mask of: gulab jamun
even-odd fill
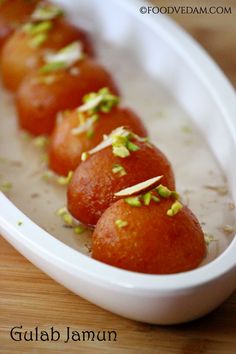
[[[108,146],[93,154],[88,156],[87,160],[80,164],[75,171],[67,191],[67,199],[68,209],[73,216],[84,224],[95,225],[105,210],[115,201],[114,194],[120,190],[136,184],[156,176],[163,175],[162,183],[166,185],[171,189],[175,189],[175,181],[173,171],[170,163],[164,154],[157,148],[148,142],[144,141],[131,132],[124,130],[128,134],[125,136],[120,133],[113,133],[112,138],[112,146]],[[82,155],[83,159],[87,156]]]
[[[104,68],[93,59],[89,58],[83,58],[79,59],[74,62],[74,54],[67,51],[61,50],[56,57],[55,61],[51,60],[45,65],[25,78],[19,88],[16,95],[16,105],[20,127],[34,135],[51,134],[55,124],[57,112],[68,109],[72,109],[81,104],[84,95],[92,91],[97,91],[101,88],[108,87],[113,94],[118,94],[118,90],[111,76],[105,68]],[[64,61],[64,57],[67,58],[68,62]]]
[[[76,27],[65,20],[62,14],[62,10],[54,5],[44,5],[43,19],[46,14],[51,12],[54,17],[48,19],[35,22],[29,22],[16,31],[7,41],[3,47],[1,58],[1,66],[3,81],[6,88],[12,91],[16,91],[22,81],[29,73],[43,65],[45,54],[50,51],[56,51],[74,41],[80,41],[82,45],[83,51],[87,54],[92,55],[93,51],[91,42],[87,34],[82,30]],[[37,8],[32,16],[41,9]]]
[[[143,137],[147,135],[147,132],[139,117],[130,109],[118,106],[119,98],[111,94],[107,88],[103,88],[96,93],[92,93],[84,97],[84,104],[78,108],[72,111],[66,111],[63,113],[59,114],[59,119],[55,126],[53,133],[50,139],[49,152],[49,168],[58,174],[67,176],[70,171],[74,171],[81,161],[81,155],[84,151],[88,151],[97,145],[102,139],[105,134],[109,134],[111,131],[120,126],[124,126],[129,128],[135,133]]]
[[[129,204],[125,199],[121,199],[111,205],[103,214],[97,224],[92,237],[92,257],[104,263],[130,271],[153,274],[169,274],[183,272],[191,270],[199,266],[205,256],[206,250],[204,239],[204,235],[198,221],[189,208],[176,201],[171,198],[164,199],[160,197],[158,202],[151,199],[149,205],[131,203],[131,196]]]

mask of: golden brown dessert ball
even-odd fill
[[[118,94],[118,90],[110,74],[99,64],[93,59],[85,58],[74,65],[73,68],[54,71],[45,75],[37,71],[26,77],[20,86],[16,96],[16,103],[20,127],[34,135],[51,134],[55,124],[57,113],[67,109],[73,109],[82,103],[82,99],[84,95],[92,91],[97,91],[103,87],[108,87],[112,93]]]
[[[46,31],[46,38],[43,43],[36,45],[38,43],[34,40],[40,37],[43,33],[39,33],[39,36],[33,36],[22,28],[17,30],[7,41],[3,47],[1,58],[1,66],[3,81],[6,88],[13,91],[16,91],[22,81],[29,73],[43,65],[44,61],[44,55],[49,51],[55,51],[75,41],[81,41],[84,52],[90,55],[94,54],[91,42],[87,34],[82,30],[69,23],[64,18],[57,18],[57,19],[41,22],[51,24],[52,28]]]
[[[138,151],[132,151],[128,157],[122,158],[114,155],[111,146],[105,148],[92,155],[75,170],[73,177],[68,187],[67,198],[68,196],[68,209],[72,215],[83,223],[90,225],[95,225],[106,209],[115,201],[114,194],[123,189],[141,182],[156,176],[163,175],[162,183],[169,187],[170,189],[174,189],[175,185],[175,181],[173,171],[170,163],[164,154],[156,147],[145,142],[134,139],[133,143],[138,147]]]
[[[111,131],[120,126],[125,126],[129,128],[137,134],[143,137],[147,135],[147,132],[139,117],[131,110],[127,108],[115,107],[111,109],[111,111],[106,113],[104,112],[99,113],[99,118],[93,125],[91,131],[90,129],[77,135],[72,132],[78,125],[78,114],[77,110],[70,111],[65,113],[61,121],[56,125],[50,140],[49,153],[49,168],[58,174],[63,175],[68,175],[69,171],[74,171],[81,162],[81,155],[84,151],[88,151],[97,145],[103,138],[103,134],[109,134]]]
[[[167,274],[183,272],[193,269],[199,266],[205,256],[206,250],[204,239],[204,235],[196,218],[186,205],[174,216],[168,216],[167,212],[171,207],[173,202],[172,198],[168,199],[162,199],[158,203],[151,201],[149,206],[134,207],[130,205],[122,199],[111,205],[104,213],[97,224],[92,239],[92,254],[93,258],[110,265],[132,271],[153,274]]]

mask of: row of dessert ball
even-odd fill
[[[0,7],[0,34],[1,68],[3,84],[15,97],[19,126],[34,135],[50,135],[49,154],[49,168],[58,174],[66,176],[73,171],[73,176],[69,183],[67,192],[68,210],[75,219],[87,225],[95,227],[92,237],[92,256],[99,261],[128,270],[154,274],[165,274],[185,271],[198,267],[205,255],[204,236],[199,223],[188,207],[182,204],[175,190],[175,180],[171,165],[165,155],[146,138],[147,132],[139,117],[130,109],[120,106],[119,90],[108,71],[96,61],[93,43],[87,33],[69,23],[62,9],[48,2],[17,0],[2,0]],[[21,23],[16,26],[16,20]]]

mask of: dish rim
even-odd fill
[[[171,290],[179,291],[196,287],[220,277],[227,272],[236,268],[236,236],[225,251],[212,261],[201,267],[187,272],[167,275],[153,275],[133,272],[117,268],[100,262],[91,258],[68,246],[41,228],[18,209],[4,194],[0,192],[0,205],[4,206],[0,214],[0,229],[8,235],[8,240],[16,245],[22,243],[26,250],[56,265],[75,277],[92,278],[97,284],[130,290],[137,289],[142,292],[165,292]],[[236,97],[233,87],[221,70],[200,45],[189,35],[168,17],[160,14],[157,22],[152,15],[140,15],[142,21],[167,42],[185,59],[198,78],[212,95],[225,120],[225,123],[230,130],[231,135],[236,147],[236,130],[233,124],[233,118],[236,114]],[[111,2],[122,7],[124,11],[129,11],[133,17],[134,11],[138,12],[138,5],[151,5],[144,1],[138,1],[134,4],[131,0],[111,0]],[[23,223],[20,227],[16,224],[20,219]],[[29,234],[34,236],[25,236]]]

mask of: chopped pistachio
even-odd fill
[[[57,183],[61,185],[67,185],[69,184],[71,180],[73,175],[73,171],[69,171],[67,176],[66,177],[62,176],[58,177],[57,179]]]
[[[75,63],[84,58],[84,54],[82,49],[82,45],[80,41],[76,41],[61,49],[57,52],[54,54],[49,54],[45,55],[44,59],[46,63],[43,67],[41,67],[39,71],[43,74],[48,73],[53,71],[57,71],[62,69],[66,69],[72,67]]]
[[[131,206],[137,207],[141,207],[142,204],[141,203],[139,196],[135,196],[133,197],[129,197],[124,199],[125,202]]]
[[[143,195],[143,197],[144,205],[148,206],[149,205],[152,198],[152,195],[150,191],[146,193]]]
[[[22,221],[18,221],[17,224],[18,226],[22,226],[23,222]]]
[[[119,98],[111,93],[109,89],[110,88],[102,88],[97,92],[93,92],[88,94],[83,97],[83,101],[84,103],[83,105],[79,107],[79,110],[85,112],[83,111],[90,112],[91,115],[92,114],[100,111],[106,113],[110,112],[113,107],[119,103]]]
[[[31,36],[33,36],[37,35],[41,33],[47,33],[53,26],[52,22],[50,21],[42,21],[44,22],[34,23],[27,23],[23,26],[22,30],[27,33]]]
[[[98,112],[104,112],[105,108],[106,112],[110,111],[114,105],[118,103],[118,97],[114,96],[110,93],[109,89],[105,88],[98,91],[97,93],[93,92],[88,94],[83,97],[84,104],[77,108],[78,113],[79,123],[78,127],[72,129],[72,134],[75,135],[82,134],[80,133],[87,131],[87,138],[93,138],[94,134],[93,124],[98,121],[100,117]]]
[[[13,186],[12,183],[8,182],[4,182],[6,183],[2,183],[0,186],[0,191],[5,193],[10,191],[11,190]]]
[[[183,207],[183,206],[179,201],[175,201],[172,205],[170,209],[167,211],[167,215],[169,216],[173,216],[177,214]]]
[[[61,216],[65,214],[66,212],[67,214],[67,210],[66,207],[61,207],[63,208],[59,208],[56,212],[56,215],[59,216]]]
[[[171,191],[171,197],[176,198],[174,199],[179,199],[180,198],[179,193],[175,191]]]
[[[82,234],[88,229],[83,225],[82,224],[75,226],[73,229],[74,233],[77,234]]]
[[[47,137],[43,135],[39,136],[33,139],[33,144],[37,147],[43,149],[48,145],[48,137]]]
[[[119,228],[123,228],[128,225],[128,222],[121,219],[117,219],[115,222],[115,225]]]
[[[81,155],[81,159],[82,161],[86,161],[89,155],[87,152],[83,152]]]
[[[128,140],[127,145],[128,150],[132,152],[137,151],[140,149],[138,146],[130,141],[129,142]]]
[[[48,37],[46,33],[40,33],[35,36],[34,36],[30,42],[30,44],[32,48],[36,48],[38,47],[46,41]]]
[[[63,61],[59,62],[60,61],[56,62],[53,62],[46,64],[40,68],[40,72],[41,74],[45,74],[57,71],[61,69],[65,69],[66,67],[64,62]]]
[[[65,225],[72,226],[73,226],[73,220],[72,216],[68,213],[67,213],[63,215],[62,218],[65,224]]]
[[[172,193],[167,187],[162,185],[161,183],[156,189],[159,195],[164,198],[168,198],[170,197]]]
[[[55,18],[60,16],[63,15],[63,10],[59,7],[55,5],[49,4],[40,3],[35,10],[31,16],[32,19],[38,21],[42,21],[55,19]]]
[[[114,134],[112,137],[112,142],[113,154],[116,156],[124,158],[130,155],[130,152],[133,152],[139,150],[139,147],[130,140],[134,137],[134,134],[128,131],[129,130],[124,130],[124,133],[122,130],[121,134]]]
[[[153,195],[152,194],[151,198],[153,201],[157,203],[161,201],[160,200],[157,196]]]
[[[130,155],[130,153],[126,146],[122,145],[113,145],[112,149],[114,156],[115,156],[119,157],[124,158]]]
[[[72,227],[74,222],[73,219],[73,218],[69,212],[67,211],[66,207],[63,207],[61,208],[56,211],[56,215],[62,218],[63,221],[65,225],[70,226]]]
[[[91,118],[93,122],[94,123],[98,121],[99,119],[99,115],[97,114],[93,114],[91,117]]]
[[[117,143],[117,136],[128,136],[129,134],[129,132],[123,127],[119,127],[114,130],[108,135],[103,135],[103,141],[97,145],[97,146],[90,150],[89,151],[88,153],[91,155],[100,151],[105,148],[113,145],[113,143]]]
[[[127,174],[127,172],[126,172],[124,167],[121,165],[117,164],[113,164],[112,171],[112,173],[120,175],[118,176],[121,177]]]
[[[95,132],[93,128],[92,127],[87,131],[86,135],[88,139],[90,139],[94,136]]]

